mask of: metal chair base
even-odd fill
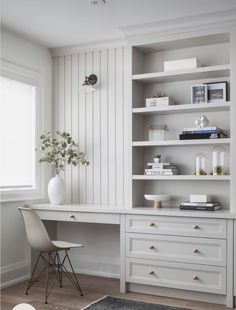
[[[64,250],[65,254],[62,261],[58,252],[48,253],[39,253],[37,260],[32,273],[31,278],[28,283],[25,294],[28,295],[28,292],[35,282],[37,282],[40,277],[44,274],[46,274],[45,285],[45,304],[49,303],[48,302],[48,297],[50,293],[51,289],[51,287],[49,290],[49,273],[50,267],[55,277],[59,284],[59,287],[62,287],[63,279],[63,275],[65,275],[79,291],[81,296],[83,296],[83,294],[79,283],[75,273],[68,254],[68,250]],[[39,275],[35,276],[38,265],[40,259],[44,262],[45,266],[38,274]],[[70,273],[66,267],[65,268],[65,264],[66,260],[68,262],[72,273],[72,276]]]

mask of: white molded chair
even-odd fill
[[[30,247],[40,252],[39,253],[38,257],[26,290],[26,296],[29,290],[42,274],[46,271],[45,303],[47,304],[48,296],[49,296],[48,289],[48,279],[50,266],[59,283],[60,287],[62,287],[63,274],[67,276],[68,278],[73,284],[80,292],[81,296],[83,296],[83,294],[80,286],[69,257],[68,252],[71,248],[79,248],[84,246],[80,244],[71,243],[63,241],[53,241],[50,239],[43,223],[36,212],[26,205],[25,207],[18,208],[23,218],[25,226],[26,234]],[[37,267],[40,259],[45,263],[45,267],[39,273],[36,277],[35,276]],[[72,272],[71,276],[65,265],[66,259],[70,266]],[[63,258],[59,255],[59,251],[64,251],[65,253]]]

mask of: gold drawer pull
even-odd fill
[[[194,277],[193,275],[193,280],[199,280],[199,278],[196,274]]]
[[[197,249],[193,249],[193,253],[198,253],[200,251]]]
[[[156,246],[151,245],[150,247],[149,245],[149,249],[151,249],[151,250],[156,248],[154,247]]]
[[[193,225],[193,229],[199,229],[199,226],[197,225]]]
[[[150,272],[149,270],[149,275],[153,275],[155,273],[152,269]]]
[[[75,219],[76,218],[75,215],[71,215],[70,217],[71,219]]]
[[[148,225],[152,227],[155,226],[155,223],[152,222]]]

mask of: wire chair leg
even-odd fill
[[[71,262],[68,254],[67,250],[65,250],[66,256],[68,260],[69,264],[73,274],[74,279],[80,292],[81,296],[83,296],[83,293],[77,278],[75,273]]]
[[[50,259],[50,253],[48,253],[48,259],[47,266],[46,275],[45,290],[45,304],[49,303],[47,302],[48,294],[48,281],[49,275]]]
[[[26,290],[25,295],[28,295],[28,292],[30,288],[32,285],[31,285],[33,281],[33,278],[35,274],[39,260],[41,256],[41,253],[39,253],[37,260],[34,267],[33,271],[31,275],[31,277],[28,283]]]

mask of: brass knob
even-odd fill
[[[193,249],[193,253],[198,253],[200,251],[197,249]]]
[[[149,249],[155,249],[155,246],[151,245],[150,247],[149,245]]]
[[[71,219],[75,219],[75,215],[71,215],[70,217]]]
[[[194,280],[198,280],[200,278],[196,275],[194,276],[193,277]]]
[[[152,269],[150,272],[149,270],[149,275],[153,275],[154,273],[154,271]]]
[[[199,226],[197,225],[193,225],[193,229],[199,229]]]
[[[151,222],[151,223],[148,225],[152,227],[156,225],[155,224]]]

